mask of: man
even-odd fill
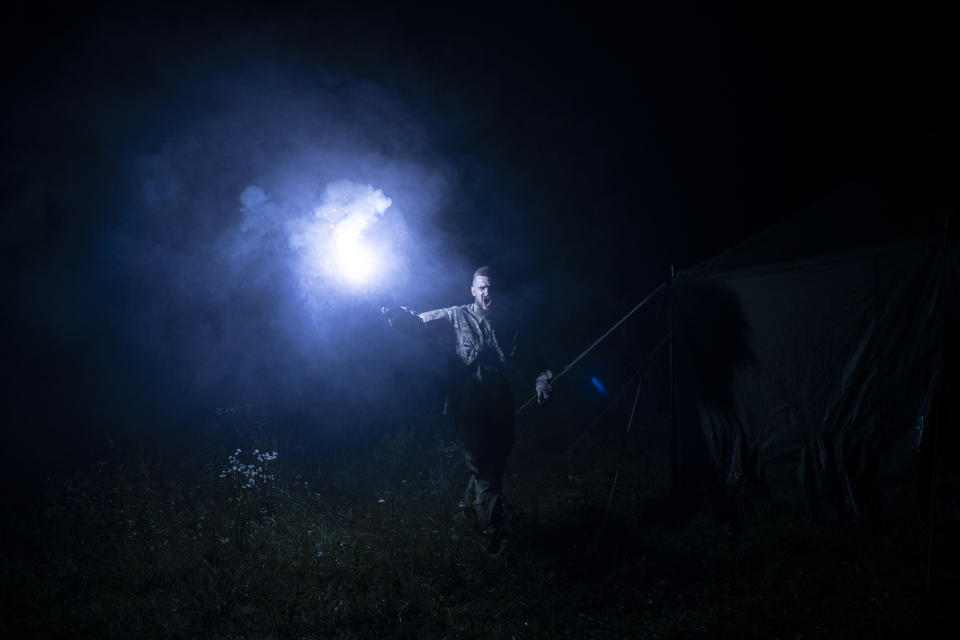
[[[382,308],[391,325],[411,335],[425,336],[436,323],[453,327],[453,356],[445,412],[453,415],[470,478],[463,507],[474,515],[478,529],[488,538],[488,553],[499,555],[507,541],[503,505],[503,475],[509,453],[514,441],[514,401],[505,373],[512,366],[511,357],[515,355],[516,342],[509,353],[505,353],[494,327],[496,317],[492,310],[495,300],[493,278],[489,267],[481,267],[474,273],[470,289],[473,300],[471,304],[444,308],[417,314],[403,307],[396,309]],[[548,369],[537,375],[535,387],[538,403],[546,402],[551,391],[552,372]]]

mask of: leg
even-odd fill
[[[484,535],[488,535],[503,527],[504,523],[503,502],[503,486],[502,477],[509,449],[498,451],[485,451],[481,449],[464,447],[465,460],[466,466],[471,475],[467,488],[464,505],[473,511],[477,527]]]
[[[478,529],[487,536],[503,530],[505,524],[503,501],[503,475],[513,442],[513,422],[512,405],[506,403],[504,407],[494,405],[470,415],[461,416],[457,421],[466,467],[471,475],[463,505],[474,513]]]

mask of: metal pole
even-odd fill
[[[931,458],[931,471],[929,495],[928,542],[927,565],[925,584],[929,602],[934,603],[931,592],[933,584],[932,579],[935,515],[936,478],[939,434],[944,414],[944,378],[947,368],[944,337],[944,321],[949,272],[949,251],[950,247],[949,226],[949,216],[944,216],[944,247],[943,264],[940,288],[940,300],[938,312],[938,322],[939,326],[938,345],[940,365],[940,373],[937,388],[934,397],[935,408],[933,414],[933,438]]]
[[[669,339],[668,346],[668,390],[670,398],[671,430],[671,481],[675,497],[679,492],[680,471],[679,467],[680,445],[678,429],[675,367],[674,354],[673,291],[673,281],[675,276],[674,265],[670,266],[670,278],[668,282],[666,291],[667,307],[667,327]]]

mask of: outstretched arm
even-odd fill
[[[450,319],[449,309],[439,309],[417,314],[408,308],[402,307],[382,307],[381,312],[386,316],[391,326],[414,338],[424,338],[430,335],[429,325],[437,321]]]

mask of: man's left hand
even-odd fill
[[[552,371],[549,369],[539,374],[536,380],[536,392],[538,404],[541,405],[548,400],[552,391],[552,386],[550,381],[553,379]]]

